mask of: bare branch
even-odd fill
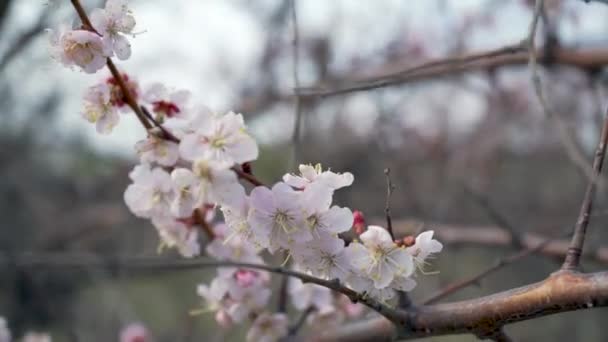
[[[396,327],[382,317],[345,325],[337,329],[320,334],[316,341],[369,341],[386,340],[392,337],[403,339],[410,339],[433,336],[459,334],[473,334],[482,339],[495,337],[504,325],[563,312],[608,306],[608,272],[584,274],[573,271],[559,271],[540,282],[474,299],[444,304],[417,307],[416,310],[407,311],[407,318]]]
[[[597,187],[597,180],[601,172],[606,152],[606,146],[608,143],[608,112],[606,114],[601,133],[600,139],[597,146],[593,162],[594,177],[589,182],[583,200],[578,218],[574,230],[574,234],[563,265],[561,269],[578,269],[586,232],[592,209],[594,197]]]
[[[520,234],[516,228],[509,221],[498,209],[493,206],[489,199],[466,184],[463,184],[465,192],[472,197],[475,201],[487,214],[497,225],[506,230],[510,233],[513,246],[514,247],[520,250],[523,246]]]
[[[554,237],[547,239],[533,248],[523,250],[508,257],[499,259],[496,264],[469,278],[455,282],[446,286],[430,296],[426,300],[422,301],[424,305],[433,304],[454,293],[471,285],[479,283],[480,280],[492,273],[501,269],[506,266],[522,259],[528,256],[538,252],[545,248],[550,243],[562,237],[570,235],[570,228],[566,232]]]
[[[385,214],[387,229],[393,241],[395,240],[395,236],[393,230],[391,215],[390,210],[390,201],[394,187],[391,180],[390,175],[390,168],[386,168],[384,171],[386,178],[386,182],[387,188],[386,195]]]

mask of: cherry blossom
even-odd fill
[[[85,102],[84,109],[82,116],[88,121],[96,124],[96,129],[99,134],[109,134],[119,121],[119,116],[115,109],[111,104],[110,88],[104,84],[99,84],[89,88],[84,98]]]
[[[173,166],[179,160],[178,146],[176,143],[159,137],[160,132],[149,134],[148,138],[140,141],[136,143],[135,148],[139,155],[142,163],[157,163],[164,166]]]
[[[171,214],[179,218],[186,218],[191,216],[196,207],[200,206],[198,190],[199,186],[199,183],[195,175],[189,169],[181,168],[175,168],[171,173],[171,177],[174,194],[173,200],[170,207]]]
[[[302,192],[301,200],[304,213],[306,217],[306,223],[313,237],[317,239],[325,239],[332,235],[347,231],[353,226],[353,215],[349,208],[341,208],[337,206],[330,207],[333,190],[321,183],[317,183],[309,186]]]
[[[249,221],[252,230],[258,243],[263,247],[267,248],[272,253],[281,248],[289,249],[295,243],[302,243],[312,239],[312,235],[305,225],[303,212],[299,202],[299,198],[300,194],[284,183],[278,183],[273,186],[272,190],[262,186],[254,188],[250,195],[250,203],[251,207]]]
[[[300,265],[310,271],[313,275],[327,279],[338,279],[344,281],[347,279],[352,268],[348,253],[345,253],[344,241],[336,237],[327,236],[322,239],[315,240],[307,247],[294,250],[294,257]]]
[[[332,303],[333,297],[330,289],[314,284],[305,284],[299,279],[294,278],[289,280],[288,291],[292,303],[295,308],[301,311],[303,311],[309,308],[314,308],[319,311],[330,310],[333,308]]]
[[[242,235],[232,234],[230,229],[226,224],[220,223],[213,227],[215,238],[207,245],[206,250],[209,255],[219,260],[227,260],[262,264],[263,262],[262,258],[257,254],[258,252],[257,248]]]
[[[242,202],[242,199],[245,195],[244,187],[238,182],[236,174],[230,170],[221,167],[209,160],[199,159],[193,163],[193,167],[192,171],[198,182],[196,195],[200,204],[213,203],[231,206]]]
[[[152,110],[157,115],[156,119],[160,122],[163,123],[165,119],[178,116],[183,116],[187,108],[187,105],[191,95],[191,94],[188,90],[169,91],[167,87],[160,83],[155,83],[148,88],[148,90],[144,93],[143,98],[148,103],[152,104]]]
[[[407,248],[406,247],[406,251],[412,255],[417,265],[421,268],[424,264],[426,259],[433,254],[441,252],[443,245],[438,241],[433,239],[434,231],[425,231],[420,234],[416,237],[415,244]]]
[[[28,332],[22,337],[21,342],[51,342],[52,340],[51,336],[50,335],[46,333],[32,332]]]
[[[107,49],[111,49],[119,59],[124,60],[128,59],[131,54],[131,46],[127,39],[123,34],[131,34],[135,26],[135,20],[127,6],[127,0],[107,0],[105,9],[96,9],[92,11],[90,18],[92,24],[96,31],[103,36],[104,43]]]
[[[11,340],[11,333],[9,329],[6,321],[5,318],[0,316],[0,342],[10,342]]]
[[[369,226],[367,231],[359,236],[364,245],[357,243],[352,243],[348,246],[350,259],[354,267],[360,272],[370,277],[373,281],[376,288],[381,289],[386,287],[393,281],[395,277],[409,277],[414,271],[414,264],[412,256],[402,247],[397,246],[392,239],[388,231],[381,227],[377,226]]]
[[[85,30],[71,30],[61,29],[58,31],[49,30],[50,34],[51,55],[65,66],[70,67],[74,65],[79,66],[85,73],[94,73],[104,67],[106,62],[106,58],[112,56],[112,51],[103,43],[102,39],[98,34]]]
[[[295,188],[302,189],[313,183],[320,183],[324,184],[330,188],[336,190],[344,187],[349,186],[353,183],[354,178],[352,174],[348,172],[340,174],[328,170],[323,172],[321,164],[316,164],[315,166],[303,164],[299,166],[300,176],[289,174],[283,175],[283,181]]]
[[[169,248],[176,248],[179,253],[184,257],[189,258],[196,256],[200,254],[200,246],[198,240],[198,231],[193,227],[191,227],[180,221],[170,217],[157,217],[152,219],[152,222],[158,231],[161,242],[159,249],[160,250],[166,247]]]
[[[129,106],[127,106],[127,101],[125,96],[121,88],[117,79],[113,77],[110,77],[105,80],[105,83],[110,87],[111,93],[111,101],[112,105],[116,107],[122,111],[129,111],[131,110]],[[140,91],[138,82],[127,74],[122,72],[121,76],[122,80],[132,97],[137,101],[139,96]]]
[[[169,211],[170,204],[174,196],[173,192],[173,188],[170,175],[167,172],[160,168],[151,169],[149,165],[144,164],[138,166],[132,171],[130,175],[133,181],[127,188],[124,194],[125,201],[130,210],[138,217],[149,218],[166,216]]]
[[[249,342],[275,342],[288,335],[288,319],[286,315],[281,313],[272,314],[268,313],[263,313],[256,318],[246,336],[246,340]]]
[[[258,153],[258,147],[256,142],[247,132],[242,115],[231,112],[224,115],[199,115],[194,118],[192,122],[193,132],[184,136],[181,141],[180,146],[180,151],[182,158],[192,161],[200,159],[207,159],[215,163],[220,166],[228,167],[257,159]]]
[[[130,323],[121,330],[119,338],[119,342],[145,342],[149,341],[149,335],[148,331],[145,326],[141,323]]]

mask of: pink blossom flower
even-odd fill
[[[414,272],[414,264],[412,256],[402,247],[397,246],[386,229],[378,226],[369,226],[367,231],[359,236],[364,245],[357,243],[351,243],[348,247],[348,254],[352,264],[359,273],[372,279],[376,288],[381,289],[389,286],[395,277],[408,277]]]
[[[104,9],[96,9],[91,12],[91,22],[96,31],[103,36],[104,45],[109,49],[113,51],[119,59],[124,60],[128,59],[131,54],[131,45],[123,34],[131,34],[135,26],[135,20],[127,6],[127,0],[108,0]]]
[[[258,153],[258,147],[256,142],[247,132],[244,123],[242,115],[230,112],[224,115],[200,115],[194,118],[192,125],[194,129],[194,133],[186,134],[182,139],[180,145],[180,153],[183,159],[192,161],[200,159],[206,159],[222,167],[228,167],[257,159]]]
[[[144,325],[140,323],[130,323],[121,330],[119,338],[119,342],[149,342],[149,335],[148,331]]]
[[[200,245],[198,241],[198,231],[182,222],[170,217],[153,217],[152,222],[158,231],[161,242],[159,249],[160,250],[166,247],[169,248],[176,248],[180,255],[187,258],[191,258],[200,254]]]
[[[87,73],[94,73],[104,67],[106,62],[107,57],[111,56],[112,52],[103,42],[101,37],[95,33],[85,30],[61,30],[57,32],[51,31],[51,55],[64,65],[69,67],[74,65],[78,66]]]
[[[170,118],[178,116],[183,116],[187,108],[187,105],[191,95],[189,91],[185,90],[171,91],[161,83],[155,83],[149,87],[143,96],[144,100],[152,105],[153,111],[157,116],[157,120],[163,122],[166,118]]]
[[[104,84],[98,84],[98,85],[90,87],[84,97],[85,102],[84,109],[82,116],[88,121],[96,124],[96,129],[99,134],[109,134],[119,121],[119,116],[115,108],[111,105],[110,88]]]
[[[170,204],[174,196],[173,189],[170,176],[167,172],[160,168],[151,169],[149,165],[143,164],[137,166],[130,174],[133,181],[127,188],[124,194],[124,199],[128,207],[136,216],[146,218],[168,216]]]
[[[309,165],[299,165],[300,176],[289,174],[283,175],[283,181],[291,186],[295,188],[302,189],[313,183],[321,183],[334,190],[351,185],[354,179],[353,175],[348,172],[340,174],[328,170],[326,171],[322,170],[321,164],[316,164],[315,166]]]
[[[147,138],[136,143],[135,148],[139,155],[142,163],[156,163],[165,166],[171,166],[175,165],[179,158],[178,145],[174,142],[162,138],[155,134],[149,134]]]
[[[257,317],[247,334],[246,338],[247,342],[275,342],[288,335],[288,319],[286,315],[281,313],[272,314],[268,313],[263,313]]]
[[[302,208],[300,205],[300,193],[295,191],[285,183],[278,183],[273,186],[272,190],[265,187],[260,186],[253,189],[250,195],[250,204],[251,208],[249,218],[250,225],[256,240],[262,247],[266,248],[273,253],[280,248],[288,249],[296,243],[303,243],[312,239],[312,235],[309,229],[305,226]]]

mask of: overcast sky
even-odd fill
[[[140,34],[132,40],[133,56],[126,62],[120,62],[119,66],[133,75],[144,85],[161,81],[170,87],[191,89],[196,103],[203,103],[216,110],[226,110],[238,100],[236,91],[254,68],[263,50],[267,32],[259,12],[252,11],[245,1],[211,0],[192,0],[154,1],[132,1],[132,7]],[[334,47],[331,65],[336,71],[346,61],[357,55],[369,55],[386,45],[395,34],[401,32],[405,35],[421,35],[434,47],[429,51],[436,57],[444,55],[454,27],[487,4],[489,0],[416,1],[408,0],[299,0],[298,5],[299,26],[302,37],[328,35]],[[131,154],[133,143],[145,135],[132,115],[122,116],[120,126],[109,136],[98,136],[93,126],[83,122],[79,114],[82,94],[86,87],[105,77],[105,73],[91,76],[64,68],[51,61],[34,70],[27,62],[15,61],[6,76],[17,78],[23,72],[39,73],[38,80],[44,83],[29,85],[34,89],[51,85],[68,89],[71,94],[62,105],[60,123],[68,131],[78,130],[90,138],[93,145],[107,151]],[[475,50],[490,48],[516,42],[526,33],[530,13],[520,4],[524,1],[511,1],[502,6],[492,26],[480,30],[475,30],[468,40],[470,49]],[[600,40],[606,35],[608,6],[599,4],[587,5],[577,0],[565,0],[566,6],[575,9],[583,20],[569,19],[560,24],[560,35],[565,42],[579,41],[582,36],[588,41]],[[19,0],[8,23],[15,32],[31,24],[39,10],[49,5],[48,0]],[[468,121],[475,120],[476,113],[484,110],[474,98],[464,98],[464,106],[470,108]],[[52,0],[50,5],[65,18],[73,15],[65,1]],[[271,141],[275,134],[262,124],[257,124],[254,133],[264,141]],[[272,10],[281,0],[252,0],[258,8]],[[424,126],[428,116],[413,113],[407,120]],[[291,73],[287,72],[281,86],[288,93],[293,83]],[[411,98],[417,108],[424,108],[423,99]],[[301,77],[303,85],[307,85],[310,80],[304,69]],[[280,120],[291,121],[291,112],[279,116]],[[47,41],[41,38],[36,48],[43,48]],[[362,115],[375,115],[372,109],[364,110]],[[360,103],[355,108],[366,108]],[[286,71],[290,68],[286,59]]]

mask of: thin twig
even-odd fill
[[[526,50],[520,43],[515,45],[509,45],[493,50],[476,53],[458,57],[450,57],[432,61],[394,73],[362,81],[358,84],[344,86],[332,89],[325,89],[319,86],[308,88],[299,88],[294,91],[302,97],[326,97],[361,91],[368,90],[402,84],[412,77],[434,69],[447,67],[457,69],[474,62],[517,53]]]
[[[558,239],[571,235],[570,229],[567,230],[556,236],[547,239],[533,248],[523,250],[508,257],[499,259],[494,265],[471,277],[453,283],[446,286],[430,296],[423,301],[423,305],[427,305],[432,304],[458,291],[471,285],[479,283],[481,279],[498,270],[506,266],[535,253],[539,252],[552,242]]]
[[[512,242],[513,247],[519,249],[523,248],[522,238],[520,233],[499,210],[495,208],[488,198],[478,192],[466,184],[462,184],[465,191],[487,214],[498,226],[508,231],[511,236]]]
[[[299,330],[303,327],[306,322],[307,319],[315,310],[313,306],[309,307],[303,312],[302,313],[298,319],[294,324],[289,330],[288,336],[292,337],[296,336]]]
[[[300,86],[299,71],[298,69],[299,65],[299,35],[297,11],[297,5],[296,0],[291,0],[291,12],[293,35],[293,45],[292,49],[293,51],[292,72],[293,76],[295,93],[294,96],[295,102],[294,123],[292,137],[292,149],[293,147],[290,169],[295,168],[299,158],[301,121],[302,119],[302,105],[298,90]]]
[[[395,240],[395,236],[393,230],[391,215],[390,208],[390,201],[394,187],[391,180],[390,175],[390,168],[385,168],[384,173],[386,178],[387,190],[386,195],[385,214],[387,226],[387,229],[393,241]]]
[[[142,105],[140,107],[145,116],[162,132],[164,140],[165,139],[176,143],[180,143],[180,139],[178,138],[170,132],[161,124],[154,118],[146,107]]]
[[[574,230],[574,232],[562,269],[578,269],[581,257],[586,232],[590,218],[594,197],[598,184],[597,180],[601,172],[606,152],[606,146],[608,143],[608,111],[607,111],[602,129],[601,134],[596,150],[593,162],[594,177],[589,181],[581,206],[580,212]]]
[[[561,116],[554,112],[547,100],[543,90],[541,78],[539,74],[535,44],[536,31],[544,8],[544,0],[536,0],[532,19],[528,30],[528,34],[524,42],[528,48],[530,73],[535,95],[541,107],[543,114],[556,125],[558,136],[561,143],[570,161],[589,179],[593,179],[593,172],[574,136]]]
[[[304,283],[312,283],[346,295],[352,302],[359,302],[371,308],[393,322],[403,321],[404,312],[394,309],[383,303],[379,302],[368,296],[357,292],[343,285],[337,280],[326,280],[285,268],[261,264],[211,260],[202,258],[188,259],[170,259],[154,257],[146,257],[102,258],[90,255],[50,254],[40,254],[36,255],[25,255],[9,257],[0,256],[0,266],[11,266],[24,269],[50,269],[54,268],[71,269],[84,269],[99,268],[110,271],[117,270],[148,270],[152,271],[167,270],[185,270],[215,267],[230,267],[254,269],[301,279]]]

